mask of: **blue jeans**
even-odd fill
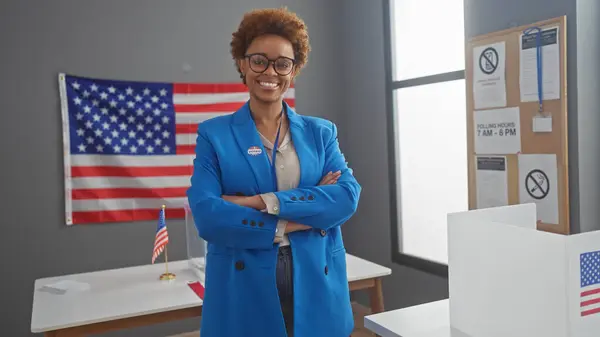
[[[293,337],[293,324],[294,306],[293,295],[293,265],[291,248],[289,246],[279,247],[278,258],[276,272],[276,279],[280,302],[288,337]]]

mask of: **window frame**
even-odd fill
[[[400,212],[400,196],[397,187],[400,182],[397,173],[397,150],[396,124],[397,118],[394,96],[396,90],[417,86],[465,79],[465,69],[403,80],[394,80],[394,70],[393,63],[394,51],[393,28],[391,19],[392,11],[392,0],[383,0],[383,11],[385,86],[386,114],[387,128],[389,184],[390,192],[389,198],[390,206],[390,229],[392,250],[391,254],[392,262],[441,277],[448,278],[448,265],[400,252],[399,232],[401,234],[402,220],[399,216]]]

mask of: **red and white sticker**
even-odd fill
[[[262,153],[262,149],[260,147],[256,146],[251,146],[250,148],[249,146],[247,153],[252,156],[256,156],[261,154]]]

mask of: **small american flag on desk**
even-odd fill
[[[580,273],[581,277],[580,282],[581,287],[580,300],[581,316],[587,316],[600,313],[600,251],[596,251],[592,252],[588,252],[580,254]]]
[[[168,218],[185,218],[184,205],[193,167],[197,126],[202,121],[221,115],[233,113],[247,101],[249,97],[246,86],[241,83],[167,83],[122,81],[86,78],[59,74],[59,82],[63,129],[65,191],[65,215],[67,225],[89,223],[123,222],[155,219],[156,209],[164,204],[169,208]],[[294,88],[287,91],[285,100],[294,107]]]
[[[159,219],[156,233],[152,257],[152,264],[154,264],[157,257],[164,251],[165,247],[169,242],[169,237],[167,228],[166,224],[165,213],[165,209],[166,208],[162,207],[159,214]]]

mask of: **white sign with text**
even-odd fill
[[[474,111],[474,144],[476,154],[515,154],[521,152],[520,114],[519,107]]]

